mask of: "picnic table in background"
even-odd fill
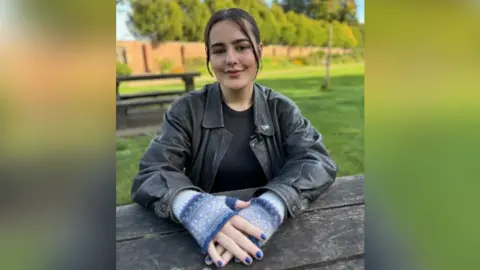
[[[358,269],[364,269],[364,175],[356,175],[337,178],[333,185],[313,203],[303,214],[296,218],[289,218],[262,249],[265,255],[263,260],[255,260],[251,266],[246,266],[232,261],[223,269]],[[216,266],[207,266],[196,242],[184,228],[172,222],[158,217],[151,211],[145,209],[136,204],[116,207],[116,269],[190,269],[195,270],[216,269]],[[248,200],[256,189],[243,190],[220,193],[224,195],[236,197],[243,200]]]
[[[116,91],[117,129],[127,127],[128,109],[140,107],[148,107],[154,105],[160,105],[169,104],[185,93],[195,90],[194,78],[201,75],[198,72],[194,73],[154,74],[125,76],[116,76]],[[129,94],[119,94],[119,87],[122,82],[139,81],[164,80],[165,79],[176,79],[174,78],[182,79],[185,85],[185,90],[159,91],[153,91]]]

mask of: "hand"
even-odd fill
[[[254,239],[257,241],[266,239],[266,235],[262,231],[240,216],[234,216],[229,221],[209,244],[208,249],[208,255],[205,261],[208,264],[214,263],[219,267],[223,267],[234,257],[239,258],[244,264],[249,265],[253,262],[252,256],[258,259],[263,258],[263,253],[258,246],[253,243],[250,239]],[[218,245],[214,246],[216,242]]]
[[[179,220],[195,239],[200,246],[203,253],[210,254],[213,259],[218,266],[223,266],[222,258],[215,252],[213,243],[218,243],[237,257],[242,259],[246,264],[252,264],[252,259],[248,254],[261,254],[259,248],[242,233],[244,233],[253,239],[257,238],[262,239],[263,232],[242,218],[238,216],[234,206],[248,206],[248,203],[242,202],[237,203],[238,199],[222,196],[216,196],[206,193],[200,193],[192,191],[186,191],[179,194],[174,201],[173,206],[173,211]]]
[[[262,239],[263,241],[249,237],[258,247],[262,247],[271,237],[280,226],[283,222],[284,216],[274,204],[272,201],[265,198],[260,197],[251,200],[251,204],[250,206],[239,211],[238,215],[242,217],[250,223],[263,231],[266,237]]]
[[[216,254],[220,257],[222,262],[222,266],[226,266],[234,256],[233,255],[230,251],[225,249],[222,245],[218,244],[215,247]],[[232,208],[232,210],[238,210],[246,208],[246,207],[250,206],[250,201],[247,201],[237,200],[235,204]],[[213,262],[210,255],[207,255],[205,259],[205,263],[210,266]],[[260,254],[255,254],[256,257],[259,258],[258,255]],[[239,262],[238,258],[234,261]],[[261,254],[261,250],[260,253]]]

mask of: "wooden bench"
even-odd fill
[[[300,217],[288,219],[263,248],[265,256],[262,261],[254,260],[253,264],[247,267],[242,264],[231,261],[224,269],[364,269],[364,180],[363,175],[338,178],[327,192],[323,194]],[[180,226],[158,217],[151,211],[146,210],[136,204],[117,207],[116,214],[116,270],[129,269],[217,269],[203,263],[204,256],[199,252],[199,247],[189,233]],[[245,200],[249,200],[255,189],[237,191],[222,193]]]
[[[116,97],[117,119],[117,129],[127,127],[127,119],[129,108],[143,107],[155,105],[160,105],[169,104],[187,92],[195,90],[194,77],[200,76],[200,73],[185,73],[181,74],[159,74],[145,75],[123,76],[117,76],[116,81]],[[178,78],[183,79],[185,86],[185,90],[163,91],[154,91],[130,94],[119,94],[119,87],[121,82],[134,81],[140,81],[169,79]]]

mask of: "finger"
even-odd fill
[[[238,200],[236,203],[235,207],[238,209],[242,209],[247,207],[250,206],[250,202],[248,201],[246,201]]]
[[[217,254],[219,254],[221,258],[222,257],[224,256],[220,254],[224,254],[225,250],[221,245],[216,245],[215,249],[216,249]],[[211,255],[207,255],[205,259],[205,263],[208,265],[211,265],[213,262],[210,256]],[[225,264],[224,265],[227,263],[225,262],[224,262]]]
[[[233,197],[226,197],[225,199],[225,203],[230,209],[235,210],[236,210],[235,207],[237,203],[238,199],[237,199]]]
[[[231,225],[229,224],[223,228],[223,232],[230,238],[241,248],[252,256],[258,259],[262,259],[263,257],[263,253],[259,247],[255,244],[245,235],[237,229]]]
[[[234,227],[240,231],[256,238],[259,240],[266,240],[267,236],[265,235],[261,229],[255,226],[245,219],[237,215],[230,219],[229,223]]]
[[[208,252],[213,262],[214,263],[219,267],[221,267],[225,264],[223,264],[221,256],[217,253],[216,249],[212,241],[211,243],[210,241],[208,248]]]
[[[226,266],[232,259],[234,257],[232,253],[227,250],[220,245],[216,245],[216,250],[218,254],[222,254],[221,256],[222,258],[223,266]],[[209,255],[208,254],[204,262],[208,265],[211,265],[213,262]],[[239,262],[238,259],[237,261]]]
[[[234,256],[233,255],[230,251],[226,250],[225,250],[221,256],[222,257],[222,261],[226,264],[225,265],[229,263],[231,261]]]
[[[247,265],[249,265],[252,263],[252,259],[248,254],[248,253],[238,246],[236,242],[234,241],[229,237],[223,233],[223,229],[222,231],[218,233],[216,237],[216,241],[220,244],[227,250],[233,254],[233,256],[237,257],[238,258]]]

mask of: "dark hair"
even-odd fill
[[[209,47],[210,43],[209,38],[212,27],[217,23],[225,20],[229,20],[234,22],[238,24],[244,34],[246,35],[253,50],[256,61],[257,67],[257,75],[260,69],[260,59],[257,51],[248,33],[247,28],[243,20],[245,20],[249,23],[257,45],[261,44],[260,43],[260,34],[257,23],[253,17],[246,11],[242,9],[236,8],[228,8],[226,9],[220,10],[214,13],[209,20],[205,28],[204,37],[206,49],[207,59],[206,63],[208,71],[213,78],[213,76],[209,68],[210,56],[210,49]]]

